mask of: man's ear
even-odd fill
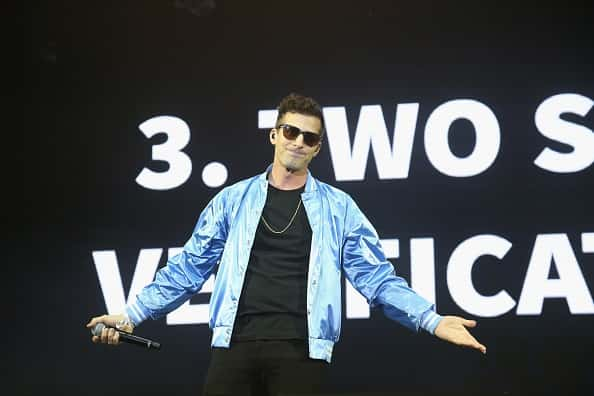
[[[269,137],[270,141],[272,145],[275,145],[276,141],[277,130],[274,128],[270,130]]]

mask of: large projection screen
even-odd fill
[[[163,1],[113,4],[47,3],[27,6],[25,22],[25,85],[23,170],[23,201],[7,213],[8,238],[5,285],[16,298],[16,320],[6,320],[17,336],[7,341],[16,359],[15,394],[83,392],[88,395],[160,394],[199,395],[210,357],[208,303],[213,279],[185,305],[161,319],[142,324],[137,333],[161,341],[163,348],[157,354],[127,345],[114,348],[92,345],[85,323],[94,315],[119,312],[187,240],[201,211],[218,190],[265,170],[273,156],[268,136],[279,100],[292,91],[315,97],[323,107],[327,130],[321,152],[309,167],[314,176],[350,194],[376,228],[395,270],[444,314],[460,315],[479,321],[472,333],[489,348],[486,356],[445,344],[425,333],[414,334],[371,308],[343,277],[342,336],[335,349],[329,380],[329,393],[350,394],[468,395],[587,394],[594,388],[591,357],[594,344],[594,57],[590,9],[559,5],[555,8],[487,8],[421,4],[400,6],[385,1],[378,6],[347,2],[334,14],[331,5],[307,8],[273,3],[257,9],[225,2]]]

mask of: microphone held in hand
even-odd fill
[[[149,349],[154,349],[159,350],[161,346],[160,343],[141,337],[122,331],[118,330],[114,328],[115,331],[119,333],[119,340],[123,342],[145,347]],[[109,329],[113,327],[106,326],[102,323],[98,323],[93,327],[91,331],[92,335],[100,337],[103,329],[105,328]]]

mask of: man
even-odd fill
[[[387,316],[414,330],[422,328],[442,339],[486,353],[486,349],[465,328],[477,325],[474,321],[452,316],[443,317],[434,312],[432,305],[409,288],[405,280],[395,275],[393,267],[385,257],[376,232],[348,194],[315,179],[308,171],[308,165],[319,152],[324,131],[322,109],[313,99],[292,94],[281,100],[275,129],[270,130],[269,139],[274,148],[273,164],[262,174],[239,182],[220,191],[202,212],[192,235],[180,254],[170,259],[167,265],[157,273],[155,281],[144,288],[123,314],[95,317],[86,326],[91,327],[100,322],[129,331],[146,319],[159,317],[175,309],[197,292],[219,264],[215,285],[211,298],[210,326],[213,331],[213,352],[205,386],[205,394],[270,394],[319,391],[332,354],[333,345],[339,338],[341,318],[341,276],[342,272],[372,306],[380,306]],[[105,328],[100,337],[94,336],[93,342],[119,344],[118,332]]]

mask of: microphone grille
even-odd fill
[[[102,332],[102,331],[105,327],[106,326],[102,323],[97,323],[92,329],[91,331],[92,335],[96,336],[100,336]]]

